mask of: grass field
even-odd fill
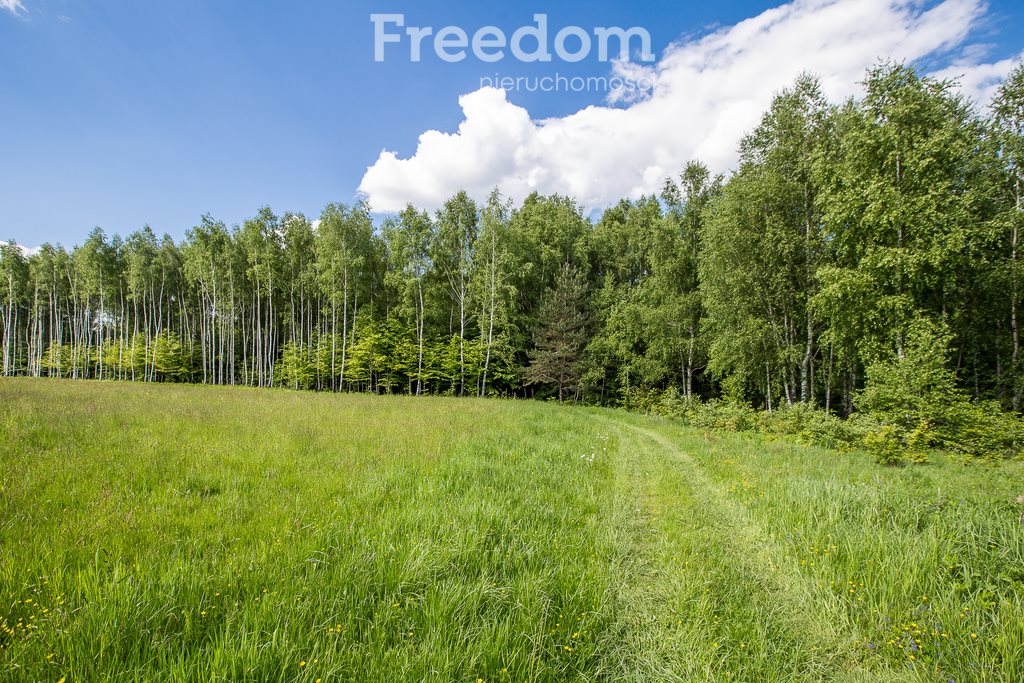
[[[1024,544],[1022,463],[969,467],[936,456],[929,465],[887,470],[866,457],[728,434],[707,434],[617,411],[560,407],[541,403],[297,393],[270,390],[3,379],[0,387],[0,679],[12,681],[178,680],[281,681],[1024,681]]]

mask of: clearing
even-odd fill
[[[516,401],[315,394],[270,390],[3,378],[0,397],[0,678],[12,681],[172,680],[291,681],[1021,681],[1024,673],[1024,462],[968,466],[940,457],[923,466],[884,469],[866,456],[724,433],[710,434],[623,412]]]

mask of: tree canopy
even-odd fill
[[[411,205],[375,225],[369,205],[328,203],[317,220],[264,207],[236,227],[204,215],[179,243],[145,226],[123,238],[96,228],[72,249],[46,243],[29,255],[14,244],[0,244],[0,324],[3,374],[290,387],[294,389],[560,397],[607,404],[624,403],[632,392],[674,391],[687,398],[738,397],[757,408],[804,404],[847,414],[861,406],[886,404],[878,387],[857,399],[883,368],[921,368],[966,399],[1020,410],[1024,381],[1019,328],[1021,280],[1019,233],[1024,224],[1024,66],[1017,66],[986,109],[961,97],[954,83],[928,78],[905,64],[882,64],[867,73],[862,96],[835,105],[825,99],[815,78],[804,75],[778,94],[755,128],[738,142],[739,165],[729,177],[714,176],[700,160],[679,160],[679,173],[666,181],[660,195],[626,199],[590,217],[569,197],[532,194],[516,206],[496,190],[481,204],[460,191],[432,215]]]

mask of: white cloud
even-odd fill
[[[735,164],[738,139],[755,125],[777,91],[791,84],[802,70],[819,75],[826,95],[837,101],[858,93],[866,69],[883,59],[914,61],[926,58],[943,58],[954,65],[939,74],[962,74],[965,92],[983,98],[1013,63],[1012,59],[986,65],[980,46],[967,45],[970,32],[985,18],[985,0],[947,0],[927,5],[917,0],[797,0],[704,36],[684,39],[668,47],[655,67],[615,64],[614,72],[640,74],[655,79],[651,96],[639,102],[611,92],[608,100],[628,106],[590,106],[565,117],[534,121],[526,110],[509,102],[504,91],[486,87],[458,98],[465,118],[453,134],[431,130],[421,134],[415,154],[406,160],[385,149],[366,171],[359,189],[376,211],[396,211],[410,201],[424,208],[435,208],[460,188],[481,199],[496,185],[518,200],[533,190],[571,195],[589,209],[603,208],[620,199],[657,191],[666,176],[678,172],[687,160],[698,157],[717,171],[727,171]]]
[[[991,101],[1001,83],[1009,73],[1024,57],[1024,52],[1014,57],[990,63],[977,63],[966,60],[958,60],[948,67],[932,73],[934,77],[942,79],[954,79],[958,81],[963,93],[982,106],[987,106]]]
[[[20,0],[0,0],[0,9],[8,10],[14,15],[18,16],[20,12],[28,12]]]
[[[31,257],[39,252],[39,247],[27,247],[23,245],[16,245],[24,255],[26,257]],[[0,241],[0,245],[5,245],[10,243],[4,241]],[[0,0],[1,3],[4,0]]]

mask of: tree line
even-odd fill
[[[432,215],[412,206],[375,224],[366,203],[327,205],[317,220],[264,208],[237,227],[206,216],[179,242],[145,227],[124,238],[95,229],[74,249],[45,244],[29,257],[13,243],[0,246],[0,304],[3,374],[424,394],[544,396],[620,405],[635,393],[672,391],[690,399],[727,397],[766,409],[802,403],[849,415],[876,366],[927,353],[954,375],[958,391],[1020,411],[1024,377],[1020,346],[1019,232],[1024,224],[1024,67],[1018,66],[984,110],[962,97],[954,83],[932,79],[903,64],[882,64],[867,72],[861,96],[838,105],[827,102],[815,77],[803,76],[776,96],[757,127],[739,142],[739,167],[726,179],[693,160],[656,195],[621,201],[592,220],[570,197],[531,195],[515,206],[496,190],[480,205],[460,191]]]

